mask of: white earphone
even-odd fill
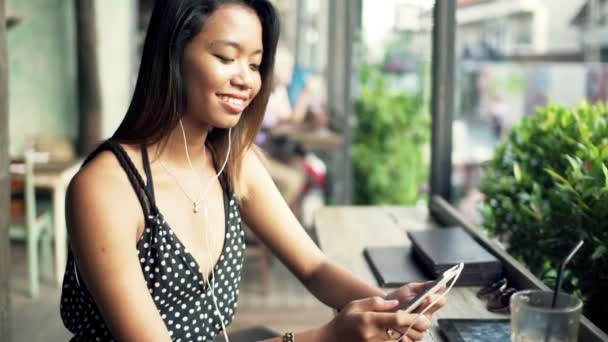
[[[226,329],[224,317],[220,311],[215,294],[215,280],[214,265],[212,265],[212,261],[210,247],[209,236],[213,230],[209,229],[205,237],[208,261],[211,268],[211,281],[209,285],[211,289],[211,294],[217,316],[220,318],[220,322],[226,342],[229,342],[229,340]],[[228,148],[224,162],[218,173],[209,180],[202,197],[203,212],[205,218],[205,222],[208,222],[208,208],[205,199],[210,188],[210,186],[213,180],[219,178],[221,174],[224,170],[227,164],[231,150],[231,128],[229,128],[228,135]],[[179,121],[184,140],[185,148],[188,161],[192,169],[193,169],[190,159],[185,132],[181,119]]]
[[[207,248],[208,261],[211,266],[211,292],[214,305],[217,313],[220,319],[220,323],[222,327],[222,329],[226,342],[230,342],[227,334],[226,327],[224,322],[224,318],[219,309],[215,295],[215,279],[214,268],[212,264],[210,249],[211,248]],[[228,135],[228,148],[224,162],[217,175],[215,176],[218,178],[224,170],[228,161],[231,150],[231,128],[229,128]],[[203,201],[203,210],[205,217],[206,223],[208,220],[208,211],[206,201]],[[209,234],[211,231],[210,229],[206,235],[206,243],[207,247],[209,247]],[[207,189],[202,197],[205,198],[209,188],[207,185]]]

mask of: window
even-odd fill
[[[608,101],[608,61],[607,56],[608,40],[600,37],[601,27],[589,27],[584,24],[585,20],[584,2],[539,1],[533,6],[519,6],[510,0],[497,0],[470,4],[457,7],[456,81],[455,108],[453,126],[453,162],[452,189],[453,201],[468,217],[479,219],[475,205],[482,198],[477,186],[483,174],[481,165],[492,158],[494,149],[524,117],[534,115],[536,109],[554,103],[570,107],[585,101]],[[476,18],[467,22],[466,18]]]

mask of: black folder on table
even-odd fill
[[[438,276],[451,267],[459,263],[464,263],[463,271],[456,284],[462,286],[484,286],[499,278],[502,274],[502,266],[499,260],[485,249],[460,227],[442,228],[407,232],[409,238],[412,243],[414,251],[421,261],[425,268],[435,276]]]
[[[410,282],[420,282],[433,279],[432,275],[428,274],[420,267],[420,263],[416,259],[412,252],[412,248],[408,246],[398,246],[394,247],[368,247],[364,249],[364,255],[380,287],[399,287]]]

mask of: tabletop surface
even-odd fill
[[[287,125],[288,126],[281,126],[273,128],[270,135],[277,137],[284,136],[290,140],[301,144],[307,148],[315,149],[334,148],[342,146],[344,143],[344,138],[342,134],[325,128],[318,129],[314,129],[303,127]]]
[[[82,160],[71,160],[69,161],[51,161],[44,163],[38,163],[34,164],[34,173],[60,173],[66,170],[74,167],[78,165]]]
[[[78,166],[81,160],[72,160],[68,161],[58,161],[38,162],[34,163],[34,174],[59,174],[67,170]],[[24,173],[25,167],[22,160],[16,159],[11,161],[9,168],[10,172],[17,174]]]
[[[328,257],[371,284],[377,283],[363,255],[363,248],[373,246],[409,246],[410,243],[406,234],[407,230],[419,230],[436,228],[428,216],[428,211],[426,207],[408,207],[385,206],[381,207],[329,207],[320,209],[315,216],[315,227],[321,248]],[[448,295],[448,304],[441,310],[434,315],[434,321],[439,318],[503,318],[509,318],[508,315],[492,313],[486,310],[484,301],[479,300],[475,295],[479,287],[454,287]],[[434,322],[433,326],[423,341],[445,341]],[[388,292],[392,289],[384,289]]]

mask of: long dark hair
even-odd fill
[[[278,15],[273,5],[267,0],[156,0],[148,28],[144,44],[141,63],[133,97],[126,115],[111,139],[126,144],[153,144],[159,142],[171,132],[178,123],[187,102],[186,91],[182,74],[182,64],[185,48],[201,30],[207,18],[219,7],[226,4],[241,4],[255,11],[262,25],[263,54],[260,69],[262,83],[260,91],[243,113],[237,125],[232,128],[232,148],[227,165],[227,175],[232,186],[236,185],[236,178],[240,171],[243,154],[253,143],[262,123],[265,110],[271,90],[274,62],[280,27]],[[220,160],[224,160],[228,149],[228,129],[213,128],[206,139]]]

